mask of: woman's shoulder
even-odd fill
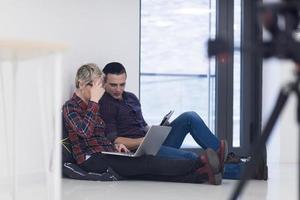
[[[67,100],[63,105],[63,108],[67,107],[71,107],[69,106],[73,107],[76,106],[75,101],[71,99]]]
[[[71,108],[75,108],[79,106],[74,98],[72,96],[72,98],[68,100],[63,104],[62,108],[63,110],[68,109],[69,110]]]

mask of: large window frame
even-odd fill
[[[219,0],[217,2],[217,34],[216,38],[222,38],[229,42],[231,55],[229,58],[227,63],[222,63],[220,60],[216,59],[216,77],[216,129],[219,138],[226,138],[229,144],[230,150],[241,156],[245,157],[249,156],[249,149],[256,139],[261,133],[261,116],[262,84],[262,59],[248,49],[249,44],[255,44],[261,41],[262,32],[260,27],[257,22],[257,4],[261,0],[243,0],[241,6],[241,48],[237,47],[234,47],[234,34],[233,30],[234,14],[234,0],[225,1]],[[235,49],[241,52],[241,72],[240,121],[240,147],[233,147],[232,141],[233,137],[233,57]]]

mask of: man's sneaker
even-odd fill
[[[220,166],[219,157],[217,153],[213,150],[209,148],[207,148],[204,153],[200,157],[200,159],[203,164],[203,166],[197,170],[198,173],[202,175],[207,175],[208,179],[208,183],[211,184],[216,185],[220,185],[222,182],[222,173],[220,173]]]
[[[220,146],[218,150],[217,151],[219,157],[220,167],[220,172],[223,173],[224,171],[224,163],[227,158],[228,152],[228,144],[226,140],[221,140],[220,142]]]

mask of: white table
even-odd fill
[[[17,134],[15,129],[16,123],[16,95],[18,92],[18,86],[16,80],[18,75],[19,63],[24,60],[36,59],[45,56],[54,54],[55,62],[53,69],[51,69],[51,74],[46,74],[53,77],[53,99],[49,108],[45,106],[40,106],[43,135],[51,133],[55,133],[54,139],[50,145],[47,145],[48,141],[44,138],[42,141],[45,147],[50,148],[51,154],[49,155],[45,155],[45,161],[48,167],[47,171],[48,199],[60,199],[60,147],[59,143],[61,135],[61,114],[60,110],[61,106],[61,72],[62,54],[66,48],[66,46],[62,44],[57,44],[41,42],[24,41],[16,40],[0,40],[0,98],[1,98],[3,114],[0,113],[0,117],[3,121],[4,137],[8,140],[8,133],[12,140],[12,147],[9,146],[9,141],[6,142],[7,146],[7,152],[11,151],[13,156],[9,159],[7,164],[11,167],[12,178],[11,185],[11,196],[13,200],[18,199],[22,199],[22,197],[18,195],[18,187],[17,185],[18,177],[16,173],[16,163],[18,159],[18,154],[16,151],[16,138]],[[38,100],[40,104],[45,101],[43,93],[44,89],[42,80],[41,79],[38,88]],[[8,74],[4,74],[4,67],[1,63],[8,62],[12,63],[12,73]],[[9,81],[4,82],[4,78]],[[12,91],[11,91],[7,88],[12,88]],[[40,77],[31,77],[34,78],[42,78]]]

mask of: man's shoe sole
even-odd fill
[[[213,173],[214,178],[210,180],[209,181],[210,184],[216,185],[220,185],[222,182],[222,173],[219,172],[221,166],[220,165],[219,157],[217,153],[213,150],[209,148],[207,150],[206,148],[206,153],[208,161],[208,162],[210,166],[213,171],[214,175]]]

